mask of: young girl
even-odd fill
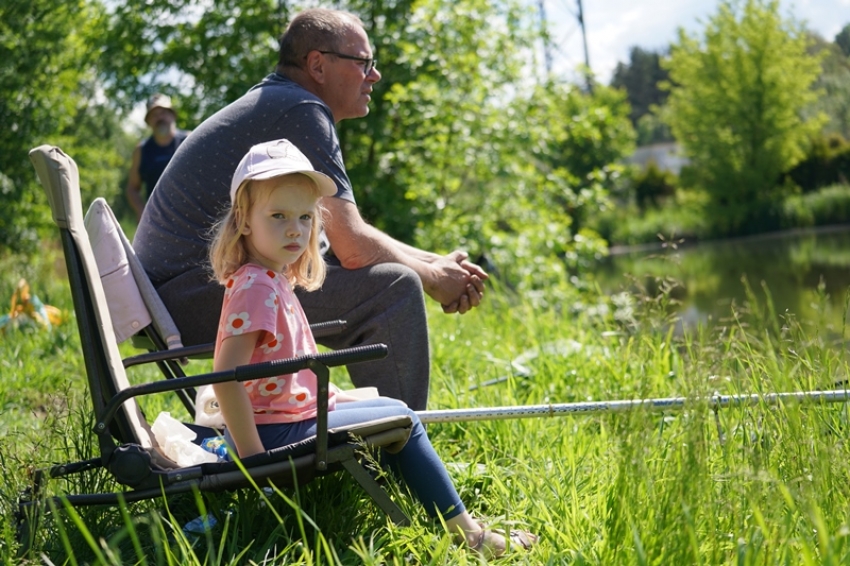
[[[330,178],[314,170],[306,157],[286,139],[255,145],[240,163],[231,182],[231,208],[218,227],[209,257],[216,278],[226,287],[215,350],[214,370],[222,371],[246,364],[292,357],[318,351],[305,316],[293,292],[292,284],[312,291],[321,287],[326,269],[318,248],[321,219],[320,197],[336,195],[336,186]],[[414,424],[410,438],[400,453],[383,453],[385,462],[400,473],[432,518],[440,514],[459,541],[489,557],[504,554],[509,537],[513,545],[529,548],[538,537],[518,530],[507,533],[485,529],[468,514],[415,412],[399,401],[382,397],[359,401],[332,387],[329,399],[328,427],[338,427],[390,416],[409,414]],[[241,458],[301,440],[316,433],[316,378],[307,368],[297,373],[240,383],[234,382],[213,385],[226,425],[226,436]]]

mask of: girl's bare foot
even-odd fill
[[[529,550],[538,540],[537,536],[528,532],[517,530],[512,530],[508,533],[500,529],[487,529],[483,528],[478,533],[467,533],[467,542],[470,548],[479,553],[487,559],[495,558],[504,555],[510,543],[510,547],[518,547],[524,550]]]
[[[487,559],[501,556],[511,547],[519,547],[526,550],[538,542],[538,536],[524,531],[512,530],[508,533],[500,529],[488,529],[481,523],[472,518],[466,510],[460,514],[446,521],[449,531],[454,533],[458,544],[463,540],[470,549],[479,553]]]

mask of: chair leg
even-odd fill
[[[17,541],[20,545],[17,552],[17,557],[22,559],[29,556],[33,549],[35,541],[35,534],[38,529],[42,513],[41,502],[32,500],[32,492],[27,491],[19,497],[17,508],[14,513],[15,525],[15,536]]]
[[[410,520],[397,504],[391,499],[387,493],[363,467],[356,459],[346,459],[341,462],[345,468],[376,503],[387,515],[391,519],[393,523],[399,526],[405,526],[410,524]]]

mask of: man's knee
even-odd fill
[[[413,298],[418,302],[424,302],[424,293],[421,280],[416,272],[410,268],[404,265],[396,263],[387,263],[378,265],[375,270],[386,283],[383,288],[393,293],[403,296],[408,296]]]

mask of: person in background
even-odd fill
[[[430,351],[424,293],[439,303],[446,313],[464,313],[481,304],[487,273],[458,250],[444,255],[422,250],[398,241],[364,221],[355,201],[355,189],[348,178],[336,129],[339,121],[367,116],[373,85],[381,79],[368,36],[360,19],[347,12],[315,8],[298,13],[281,37],[277,70],[241,97],[201,123],[178,149],[147,204],[133,242],[136,253],[180,331],[184,345],[211,343],[215,338],[224,289],[209,276],[209,231],[229,204],[228,182],[240,160],[254,144],[286,138],[311,160],[313,167],[335,180],[337,194],[324,197],[322,204],[329,214],[323,228],[330,248],[325,250],[327,276],[320,290],[296,292],[311,324],[343,319],[348,324],[341,333],[321,338],[321,343],[332,350],[380,342],[389,345],[389,357],[373,363],[349,366],[349,376],[356,387],[377,387],[381,395],[400,399],[416,411],[426,408],[430,374]]]
[[[253,146],[235,170],[230,187],[231,207],[219,224],[209,253],[213,273],[225,291],[214,353],[214,371],[221,372],[254,363],[260,363],[317,353],[317,347],[293,288],[320,289],[327,270],[319,249],[322,210],[319,199],[336,194],[337,189],[332,179],[314,170],[309,160],[285,138]],[[528,549],[538,540],[536,536],[520,530],[506,532],[482,527],[466,510],[442,461],[436,453],[416,413],[399,400],[384,397],[360,398],[331,385],[328,402],[328,428],[335,428],[388,417],[408,415],[412,421],[412,432],[406,444],[383,452],[382,462],[400,474],[432,519],[442,517],[456,541],[489,558],[503,555],[510,539],[512,546]],[[318,386],[315,374],[307,368],[296,373],[242,382],[226,382],[213,385],[226,424],[225,437],[241,458],[302,441],[316,434]]]
[[[141,218],[146,201],[175,152],[190,132],[176,128],[176,115],[169,97],[159,93],[151,96],[148,101],[145,122],[152,130],[152,135],[138,144],[133,152],[126,190],[126,196],[138,219]]]

